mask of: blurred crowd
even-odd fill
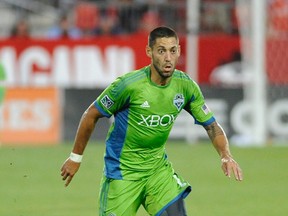
[[[148,1],[134,0],[118,0],[116,5],[115,0],[113,4],[108,1],[80,1],[71,7],[71,0],[69,9],[65,9],[66,5],[64,3],[60,4],[60,1],[54,1],[54,6],[61,8],[57,21],[46,30],[45,37],[52,39],[63,38],[70,38],[74,39],[94,37],[100,35],[112,35],[138,33],[144,33],[148,32],[155,27],[159,25],[168,25],[175,28],[176,19],[182,17],[179,24],[185,24],[184,12],[185,0],[178,0],[179,7],[175,6],[171,7],[171,4],[168,4],[169,0]],[[27,38],[32,37],[31,30],[32,27],[24,16],[17,20],[11,31],[10,36],[13,38]]]
[[[186,34],[186,21],[187,17],[186,4],[186,0],[85,0],[38,0],[45,2],[58,9],[57,18],[45,31],[42,36],[50,39],[69,38],[73,39],[88,38],[103,35],[136,34],[145,34],[155,27],[161,25],[166,25],[172,27],[180,34]],[[211,33],[216,34],[222,33],[229,34],[239,34],[239,23],[237,17],[236,5],[238,0],[200,0],[200,7],[199,27],[198,32],[201,34],[207,34]],[[274,35],[279,32],[287,36],[288,22],[288,0],[268,0],[268,14],[269,34]],[[15,21],[14,25],[11,29],[9,35],[12,38],[18,38],[27,39],[34,36],[31,31],[34,27],[25,16],[21,16]],[[244,0],[242,2],[249,2],[246,4],[252,4],[248,1]],[[247,18],[249,18],[249,11],[247,11]]]
[[[102,35],[137,34],[145,34],[155,27],[161,25],[166,25],[172,27],[180,34],[186,34],[186,0],[94,0],[86,1],[76,0],[50,0],[49,2],[54,7],[59,9],[58,18],[52,25],[47,28],[43,36],[50,39],[69,38],[73,39],[86,38]],[[237,27],[233,20],[233,11],[235,0],[219,0],[215,2],[208,0],[201,1],[200,29],[202,33],[219,33],[223,32],[232,34],[237,32]],[[30,24],[28,19],[22,16],[15,23],[9,35],[13,38],[22,38],[26,39],[33,36],[31,29],[34,28]]]

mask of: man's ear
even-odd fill
[[[152,51],[151,46],[150,48],[147,44],[146,49],[146,54],[150,59],[152,56]]]

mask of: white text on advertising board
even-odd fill
[[[130,47],[108,46],[102,51],[99,47],[90,45],[79,45],[72,47],[62,45],[58,45],[53,50],[51,54],[44,46],[32,46],[25,49],[17,56],[17,53],[14,47],[7,46],[2,48],[0,51],[0,57],[7,71],[7,86],[42,86],[79,87],[93,88],[98,87],[105,87],[120,75],[129,72],[135,68],[135,56],[134,52]]]

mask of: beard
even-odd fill
[[[171,67],[171,70],[166,72],[165,71],[160,69],[157,64],[153,63],[153,66],[161,78],[166,79],[172,76],[174,72],[175,68]]]

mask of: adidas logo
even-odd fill
[[[148,102],[149,101],[146,101],[140,106],[144,108],[149,108],[150,106]]]

